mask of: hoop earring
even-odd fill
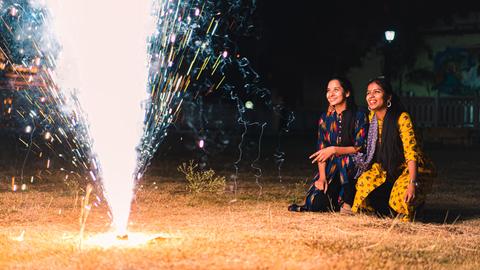
[[[388,100],[387,102],[387,106],[389,109],[392,105],[392,104],[390,100]]]

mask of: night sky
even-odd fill
[[[448,24],[452,22],[452,14],[465,15],[468,11],[479,11],[479,4],[474,1],[458,1],[446,3],[442,1],[331,1],[295,1],[259,0],[252,21],[256,33],[240,42],[240,49],[250,58],[253,65],[259,72],[265,85],[282,96],[290,107],[294,108],[297,100],[303,98],[299,87],[304,79],[311,78],[323,82],[333,75],[343,75],[351,67],[360,64],[361,58],[372,46],[384,41],[384,32],[387,28],[395,30],[397,34],[395,42],[402,47],[401,53],[406,56],[413,56],[420,45],[421,27],[428,27],[440,20]]]

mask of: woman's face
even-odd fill
[[[387,108],[387,99],[385,96],[385,92],[381,86],[374,82],[372,82],[367,86],[366,99],[369,109],[374,111],[379,110],[386,108]]]
[[[346,102],[346,98],[348,97],[350,93],[348,92],[345,93],[345,91],[338,80],[330,80],[328,84],[326,92],[326,97],[329,103],[329,105],[333,106],[340,105]]]

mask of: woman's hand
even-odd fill
[[[330,146],[316,152],[309,157],[310,159],[314,159],[312,161],[312,163],[319,162],[324,162],[330,158],[332,156],[336,154],[336,151],[334,146]]]
[[[319,190],[321,190],[325,193],[327,192],[328,186],[328,182],[323,178],[319,178],[318,180],[314,182],[315,187]]]
[[[412,203],[415,198],[415,195],[416,187],[414,182],[410,182],[407,188],[404,200],[405,200],[406,203]]]
[[[335,109],[335,107],[331,105],[330,104],[327,110],[329,113],[333,112]]]

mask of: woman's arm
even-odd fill
[[[326,147],[325,134],[327,132],[326,129],[326,113],[322,113],[318,121],[318,125],[317,142],[317,149],[320,150],[325,148]]]
[[[322,149],[312,154],[309,158],[312,159],[313,157],[312,163],[319,162],[324,162],[334,155],[341,155],[352,154],[357,153],[360,149],[359,147],[349,146],[331,146]]]
[[[412,161],[408,161],[407,166],[408,166],[409,176],[412,183],[412,181],[416,181],[417,177],[417,166],[416,161],[414,161],[410,160]]]
[[[317,146],[320,151],[327,148],[327,144],[325,136],[326,132],[328,132],[326,129],[326,122],[327,113],[323,114],[321,114],[318,124],[318,142],[317,140],[318,145]],[[317,182],[316,180],[314,184],[318,190],[323,190],[325,194],[328,187],[328,184],[326,180],[326,163],[324,162],[318,162],[318,177]]]
[[[326,175],[325,171],[326,163],[324,162],[318,162],[318,175],[319,177],[317,181],[316,180],[314,184],[318,190],[323,190],[325,194],[328,188],[328,184],[326,180]]]
[[[356,152],[355,153],[359,151],[363,151],[365,149],[366,145],[368,130],[369,123],[368,120],[368,116],[365,112],[361,111],[358,111],[356,117],[355,128],[355,132],[354,147],[356,148]]]
[[[317,152],[314,153],[318,153],[324,149],[328,148],[328,147],[325,140],[326,140],[326,135],[325,137],[326,132],[329,132],[326,129],[326,113],[322,113],[320,116],[318,123],[318,128],[317,147]],[[314,154],[309,157],[311,159]]]
[[[416,181],[417,175],[417,168],[416,161],[411,160],[407,163],[410,180],[405,196],[404,200],[408,203],[412,202],[414,200],[416,191],[417,183],[417,179]]]
[[[367,131],[368,126],[367,115],[362,112],[357,112],[355,120],[355,128],[354,133],[355,137],[354,142],[354,146],[332,146],[321,149],[313,154],[308,158],[312,159],[313,157],[312,163],[317,162],[323,162],[330,158],[333,154],[337,156],[342,155],[354,154],[363,149],[366,141]]]
[[[408,203],[414,201],[417,184],[417,164],[416,164],[418,156],[417,148],[417,144],[414,131],[412,122],[410,116],[406,113],[401,113],[400,117],[398,122],[400,131],[400,137],[402,141],[404,153],[405,161],[406,161],[410,179],[405,196],[405,202]]]

